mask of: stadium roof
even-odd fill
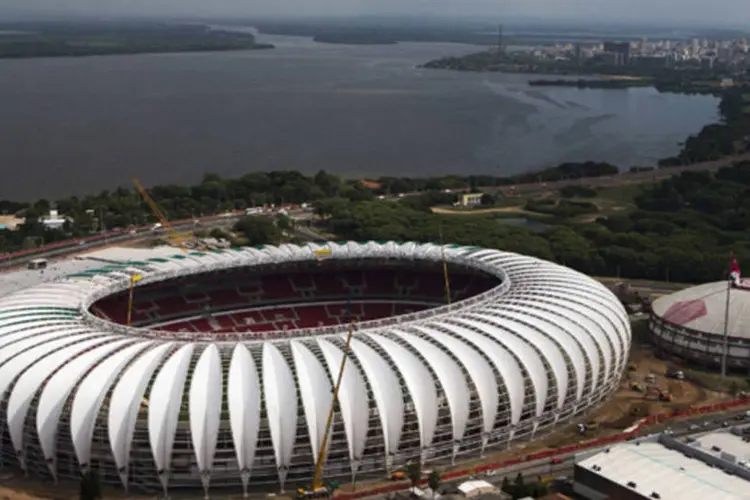
[[[60,260],[56,261],[50,261],[48,267],[43,270],[24,270],[2,273],[0,281],[0,297],[38,285],[52,281],[73,273],[81,273],[94,268],[103,266],[101,263],[85,260]]]
[[[607,452],[602,452],[579,463],[576,465],[627,488],[630,481],[637,486],[629,488],[637,491],[647,498],[655,492],[664,500],[676,499],[683,500],[750,500],[750,482],[712,467],[701,461],[686,456],[659,443],[653,442],[643,442],[639,444],[625,444],[614,446]],[[593,466],[600,467],[594,471]]]
[[[501,394],[507,399],[509,424],[519,425],[525,413],[543,420],[547,401],[564,414],[566,399],[579,409],[596,401],[591,394],[605,394],[617,385],[632,341],[627,315],[621,304],[601,283],[565,267],[525,256],[495,250],[413,243],[345,242],[234,249],[225,251],[150,258],[151,254],[126,255],[126,260],[141,259],[120,267],[99,261],[106,274],[89,268],[59,281],[27,289],[0,299],[0,361],[0,394],[9,394],[6,407],[0,410],[16,450],[23,450],[29,440],[25,429],[31,401],[40,394],[34,415],[40,451],[54,475],[56,456],[73,448],[78,464],[90,463],[96,419],[107,411],[110,449],[125,484],[136,415],[148,385],[148,435],[156,470],[169,470],[182,402],[188,401],[189,428],[199,472],[213,471],[223,398],[228,402],[232,438],[240,470],[249,470],[254,462],[259,429],[269,430],[281,481],[293,463],[299,409],[303,409],[311,440],[312,456],[316,456],[330,405],[330,397],[348,325],[274,332],[277,336],[237,333],[224,341],[211,334],[188,334],[126,327],[95,317],[88,309],[95,300],[127,289],[135,273],[144,277],[138,284],[157,283],[167,279],[255,265],[317,261],[317,251],[329,248],[331,260],[392,259],[442,262],[443,249],[446,261],[466,265],[499,278],[499,286],[465,300],[409,315],[359,323],[350,348],[360,368],[345,371],[339,412],[345,425],[349,460],[356,465],[363,456],[374,405],[380,417],[385,454],[401,449],[405,410],[400,396],[408,391],[419,423],[419,450],[433,446],[439,415],[447,403],[453,440],[468,439],[472,391],[478,396],[482,432],[488,436],[494,427]],[[67,400],[71,400],[70,448],[58,450],[59,420]],[[372,392],[372,401],[354,396]],[[261,420],[260,407],[266,408],[269,414]]]
[[[717,335],[724,335],[727,289],[727,281],[720,281],[692,287],[661,297],[654,301],[653,306],[654,313],[669,323],[702,332]],[[736,288],[732,288],[730,292],[729,319],[729,326],[728,330],[731,337],[750,339],[750,290]]]

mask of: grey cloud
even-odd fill
[[[689,0],[0,0],[0,18],[24,14],[45,15],[50,17],[66,15],[90,15],[113,16],[124,15],[197,17],[210,16],[313,15],[400,14],[407,15],[480,16],[500,19],[510,17],[534,17],[587,20],[600,19],[631,21],[658,21],[662,23],[700,20],[733,23],[750,21],[750,11],[747,7],[748,0],[713,0],[708,9],[705,1]]]

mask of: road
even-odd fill
[[[21,255],[17,254],[10,254],[0,255],[0,269],[6,270],[23,266],[31,260],[41,258],[48,259],[65,257],[81,253],[88,252],[107,246],[166,236],[165,229],[154,231],[149,227],[141,227],[133,230],[112,232],[70,242],[66,245],[56,246],[46,250],[43,248],[38,251],[28,252]],[[217,216],[198,219],[198,226],[193,220],[173,222],[172,227],[176,232],[192,231],[196,229],[212,229],[218,227],[225,227],[233,225],[242,214],[234,214],[230,216]],[[294,231],[298,236],[310,240],[316,240],[321,239],[313,233],[303,229]],[[307,213],[300,210],[293,210],[288,213],[290,217],[303,219]]]
[[[600,447],[581,450],[567,454],[533,461],[525,462],[493,471],[490,476],[483,473],[478,474],[475,478],[484,480],[499,487],[506,476],[512,481],[519,472],[530,480],[540,477],[544,478],[566,476],[571,477],[577,458],[583,454],[588,455],[598,453],[615,445],[609,444]],[[655,425],[647,427],[642,430],[642,436],[633,440],[644,439],[668,429],[672,432],[673,436],[682,437],[710,432],[724,428],[723,423],[727,422],[729,428],[734,425],[750,424],[750,418],[737,419],[737,416],[745,416],[747,410],[738,410],[722,414],[708,414],[666,424]],[[446,481],[442,484],[456,486],[471,478],[469,477],[462,477]],[[377,494],[368,498],[385,498],[389,495]],[[404,481],[402,490],[407,490],[410,485]]]
[[[750,160],[750,152],[724,159],[676,167],[667,167],[644,172],[624,172],[610,176],[569,179],[557,181],[526,183],[511,185],[477,187],[480,191],[518,194],[554,190],[558,190],[567,186],[577,185],[603,188],[657,181],[665,179],[684,172],[710,170],[715,170],[739,161]],[[410,192],[397,195],[392,195],[385,197],[390,199],[421,195],[424,192]],[[457,193],[468,192],[469,188],[452,189],[451,192]]]

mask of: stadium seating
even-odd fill
[[[226,332],[267,331],[281,329],[309,328],[347,323],[349,317],[362,321],[415,312],[445,302],[445,286],[442,274],[437,272],[393,270],[345,270],[338,272],[292,272],[281,275],[245,276],[241,274],[233,275],[228,279],[226,275],[204,276],[199,279],[187,277],[167,286],[163,283],[153,288],[136,289],[132,313],[132,323],[136,326],[156,326],[169,331]],[[493,283],[483,277],[458,274],[451,277],[451,294],[453,300],[458,300],[486,291]],[[125,323],[127,314],[127,292],[98,301],[92,308],[92,313],[116,323]]]
[[[177,332],[214,332],[218,334],[225,333],[262,332],[277,330],[288,330],[347,324],[352,318],[359,322],[382,318],[400,314],[406,314],[422,310],[429,306],[422,303],[358,302],[349,304],[341,302],[330,304],[308,304],[296,306],[271,307],[266,309],[212,314],[207,316],[172,321],[162,325],[157,325],[159,329]],[[347,311],[351,308],[351,314]]]

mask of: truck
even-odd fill
[[[672,378],[678,380],[684,380],[684,372],[676,367],[670,365],[667,369],[667,374],[666,372],[667,377]]]

